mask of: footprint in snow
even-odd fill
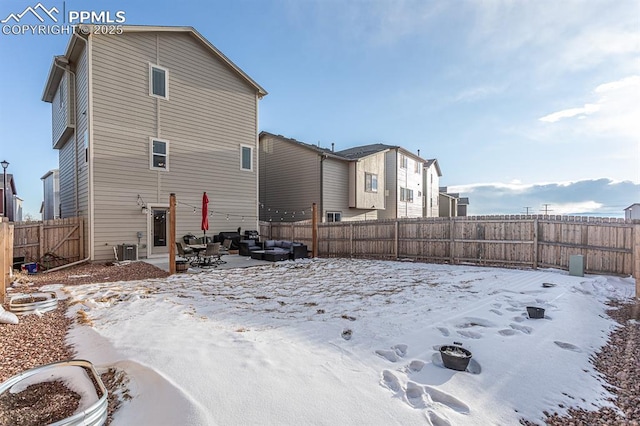
[[[503,314],[503,313],[496,309],[492,309],[489,311],[497,315],[502,316]]]
[[[447,419],[441,415],[440,415],[434,411],[429,409],[426,414],[428,425],[433,426],[451,426],[451,422]]]
[[[406,402],[413,408],[425,408],[426,404],[424,392],[423,387],[414,382],[409,381],[406,388],[405,395]]]
[[[352,336],[353,333],[352,330],[348,329],[344,329],[341,335],[342,338],[346,340],[350,340]]]
[[[391,362],[397,362],[399,358],[398,357],[395,351],[391,350],[376,350],[375,352],[377,355],[382,357]]]
[[[516,330],[512,329],[502,329],[504,330],[499,330],[498,333],[503,336],[512,336],[516,334],[517,332]]]
[[[441,333],[444,337],[448,337],[450,334],[449,330],[447,328],[443,327],[437,327],[437,328]]]
[[[558,346],[563,349],[572,351],[577,352],[582,352],[580,348],[572,344],[564,342],[556,341],[553,342]]]
[[[400,392],[402,389],[400,382],[398,378],[394,373],[389,370],[383,370],[382,375],[381,384],[389,389],[394,392]]]
[[[468,330],[458,330],[457,333],[461,336],[473,339],[480,339],[482,336],[483,335],[479,333],[474,331]]]
[[[425,362],[420,360],[412,360],[406,368],[407,371],[416,373],[421,371],[425,365]]]
[[[510,324],[510,327],[525,334],[531,334],[533,330],[531,327],[515,324]]]
[[[469,406],[457,398],[452,395],[433,387],[426,385],[423,387],[424,391],[430,398],[434,402],[440,403],[461,414],[469,414],[470,410]]]
[[[391,350],[376,350],[375,353],[391,362],[397,362],[398,360],[406,355],[408,347],[406,344],[397,344],[393,346],[392,345]]]

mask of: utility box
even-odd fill
[[[137,244],[122,244],[117,246],[117,261],[125,261],[127,260],[132,261],[138,261],[138,248]]]
[[[569,275],[583,277],[584,275],[584,255],[571,255],[569,261]]]

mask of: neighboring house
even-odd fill
[[[624,209],[625,213],[625,219],[633,219],[640,220],[640,203],[635,203]]]
[[[23,199],[22,199],[15,195],[13,195],[13,201],[12,205],[13,209],[13,217],[15,222],[19,222],[23,221]]]
[[[439,217],[453,217],[457,216],[457,212],[458,210],[457,206],[458,200],[457,198],[450,195],[445,192],[439,192]]]
[[[4,172],[0,177],[3,180],[0,183],[0,192],[2,195],[0,199],[0,209],[1,215],[8,218],[8,220],[12,222],[19,221],[16,217],[16,193],[17,195],[16,187],[13,175],[8,173],[6,175],[6,213],[5,215],[4,206],[5,195],[4,190],[5,186],[4,177]]]
[[[444,217],[467,216],[468,214],[469,197],[460,197],[460,193],[449,193],[447,187],[439,187],[440,195],[440,200],[441,204],[440,209],[440,217]]]
[[[41,179],[43,182],[43,189],[44,199],[41,210],[42,216],[42,220],[51,220],[60,218],[59,171],[57,168],[46,173]]]
[[[377,152],[365,155],[348,157],[327,149],[263,131],[259,136],[260,192],[260,219],[266,221],[283,221],[287,222],[311,219],[311,204],[316,203],[322,222],[375,219],[384,206],[384,192],[385,173],[384,152]]]
[[[168,252],[168,213],[170,193],[177,194],[176,231],[178,237],[188,233],[200,233],[202,193],[206,191],[209,199],[210,225],[209,235],[238,228],[257,229],[258,201],[257,146],[258,122],[258,102],[267,92],[195,30],[189,27],[125,26],[121,35],[73,32],[64,55],[53,58],[42,99],[52,105],[52,145],[59,153],[60,217],[85,217],[85,232],[88,260],[113,260],[115,245],[139,243],[139,257],[148,257]]]
[[[439,208],[439,180],[442,175],[437,159],[429,159],[424,163],[423,182],[423,200],[424,204],[423,209],[423,217],[440,217]]]
[[[337,152],[337,154],[349,158],[356,158],[360,156],[384,153],[386,179],[384,184],[385,188],[385,201],[384,210],[378,210],[378,219],[413,218],[423,216],[423,168],[426,161],[418,156],[398,146],[379,144],[371,144],[348,149]]]

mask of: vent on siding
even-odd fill
[[[122,244],[117,246],[117,261],[125,261],[127,260],[134,261],[138,260],[138,248],[137,244]]]

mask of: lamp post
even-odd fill
[[[2,165],[3,171],[3,216],[7,218],[7,204],[6,199],[7,201],[6,192],[6,170],[9,165],[9,163],[5,160],[3,160],[0,164]]]

